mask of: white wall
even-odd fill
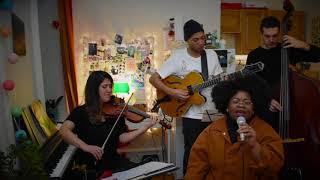
[[[60,44],[60,36],[59,29],[55,29],[52,25],[52,20],[59,20],[58,9],[58,1],[46,0],[39,0],[38,3],[39,30],[40,34],[40,41],[41,49],[42,65],[43,75],[44,91],[45,99],[55,99],[60,96],[65,96],[64,83],[61,55]],[[63,101],[61,101],[58,107],[59,114],[58,121],[64,121],[67,115],[66,106],[66,98],[64,97]]]
[[[144,33],[146,30],[152,32],[159,32],[166,24],[171,17],[185,17],[188,21],[188,18],[195,18],[204,24],[205,30],[210,31],[214,29],[220,29],[220,0],[202,0],[198,1],[190,0],[164,0],[160,1],[156,0],[95,0],[91,1],[81,0],[73,0],[73,6],[74,22],[76,37],[83,34],[81,33],[102,34],[111,35],[112,39],[115,32],[124,33]]]
[[[0,36],[0,91],[0,125],[1,123],[0,130],[0,151],[5,151],[9,144],[15,143],[14,142],[14,138],[13,125],[12,120],[10,114],[10,95],[9,97],[10,92],[5,91],[2,87],[2,84],[5,80],[10,79],[6,70],[9,63],[8,64],[7,58],[10,52],[12,45],[12,40],[10,35],[8,38],[4,38]],[[11,18],[10,12],[6,11],[0,11],[0,26],[4,26],[11,27],[11,21],[10,16]]]

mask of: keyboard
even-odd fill
[[[52,174],[51,172],[50,177],[62,177],[69,164],[72,159],[73,155],[75,152],[77,148],[75,146],[71,145],[69,145],[66,150],[63,154],[61,158],[59,160],[55,167],[52,170]]]
[[[73,160],[73,156],[75,153],[77,149],[75,146],[65,143],[61,138],[58,133],[55,133],[51,138],[47,140],[45,144],[41,147],[41,151],[44,156],[44,167],[50,178],[62,178],[64,174],[64,173],[69,166],[71,161]]]
[[[135,180],[142,179],[163,173],[178,169],[174,164],[170,163],[158,162],[152,161],[128,170],[119,172],[113,174],[112,178],[123,179],[128,179]],[[107,178],[103,180],[108,180],[108,178]]]

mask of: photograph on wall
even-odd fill
[[[97,55],[97,44],[95,43],[88,43],[88,48],[89,52],[88,50],[88,55],[92,56]]]
[[[116,34],[115,37],[114,41],[115,43],[120,45],[121,43],[122,45],[123,36],[122,36],[118,34]]]

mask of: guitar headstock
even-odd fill
[[[171,121],[167,118],[165,117],[166,116],[155,112],[148,112],[149,115],[151,116],[151,115],[160,119],[159,124],[166,129],[171,129],[172,127],[171,123],[173,122]]]
[[[250,64],[245,66],[244,69],[241,70],[243,74],[247,75],[250,74],[251,74],[262,71],[264,68],[264,63],[260,62],[258,62],[256,63]]]
[[[161,125],[166,129],[171,129],[172,127],[171,122],[166,121],[166,119],[161,119],[163,120],[160,120],[159,124]]]

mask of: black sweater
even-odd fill
[[[278,46],[274,48],[269,49],[265,49],[261,47],[259,47],[249,53],[246,64],[250,64],[255,63],[260,61],[264,63],[265,65],[263,71],[259,72],[258,75],[259,75],[268,82],[271,87],[273,87],[280,81],[281,73],[281,44],[278,44]],[[290,64],[294,65],[299,62],[319,62],[320,60],[320,48],[316,47],[317,46],[310,45],[310,50],[308,51],[303,50],[299,49],[291,48],[288,49],[289,59]]]

